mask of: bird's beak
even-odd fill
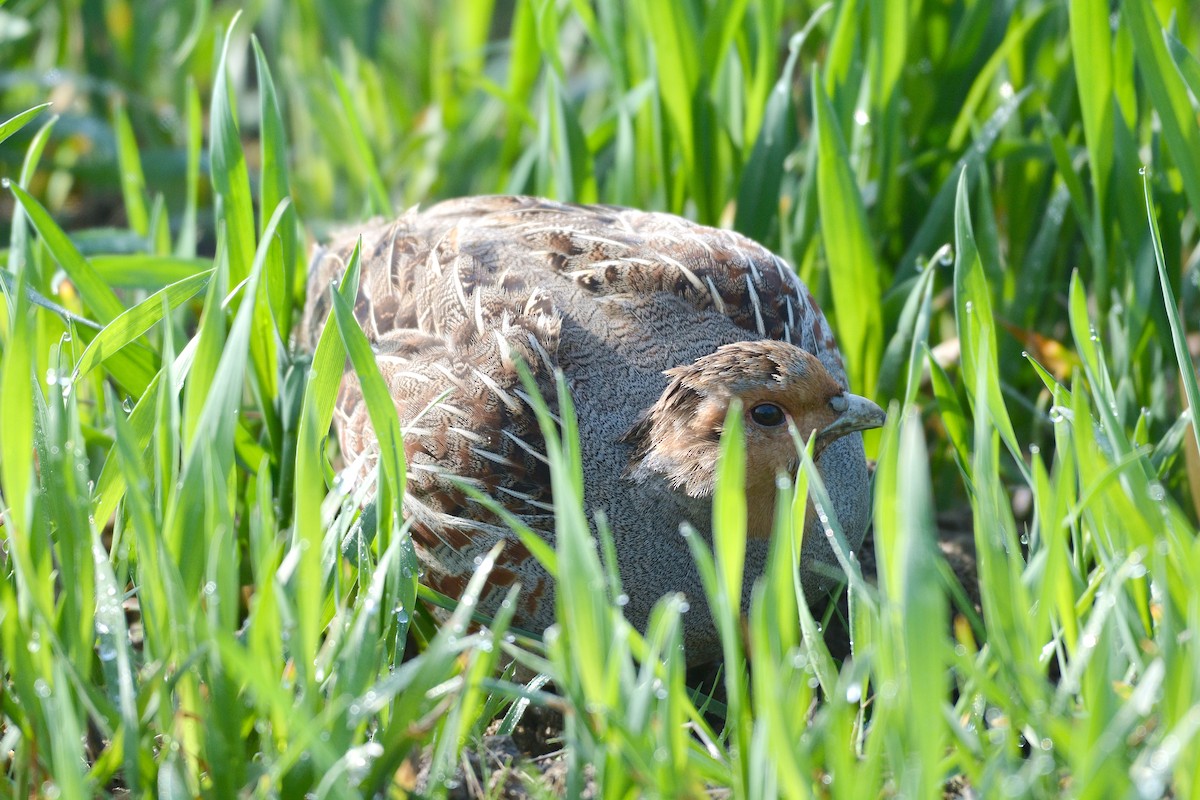
[[[887,418],[882,408],[872,401],[864,397],[844,392],[842,396],[847,400],[846,408],[835,421],[819,432],[815,444],[815,449],[819,451],[838,438],[852,432],[881,427]]]

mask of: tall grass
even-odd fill
[[[494,720],[508,732],[528,703],[561,709],[567,797],[593,783],[598,796],[934,796],[966,786],[983,796],[1190,797],[1200,791],[1200,658],[1199,440],[1191,423],[1200,235],[1200,10],[1187,2],[843,0],[835,3],[529,0],[454,2],[71,2],[0,2],[0,236],[4,237],[0,381],[0,795],[400,796],[414,788],[417,758],[427,752],[429,796],[457,791],[455,766]],[[451,620],[435,628],[420,612],[417,566],[399,508],[405,465],[384,460],[375,507],[359,517],[355,489],[334,476],[326,436],[343,363],[358,371],[377,429],[399,438],[394,410],[346,305],[358,285],[356,267],[336,289],[335,310],[310,359],[289,345],[304,293],[307,242],[336,224],[446,196],[502,191],[638,205],[742,229],[788,256],[833,321],[855,389],[891,405],[887,428],[867,442],[876,460],[873,577],[844,546],[851,656],[838,660],[822,637],[823,612],[806,606],[796,577],[804,496],[826,497],[808,462],[780,508],[772,555],[747,620],[737,619],[743,528],[738,429],[728,428],[713,542],[691,541],[724,642],[723,704],[688,688],[680,646],[686,598],[668,594],[641,634],[622,619],[611,541],[586,520],[569,401],[559,403],[565,437],[554,443],[560,622],[540,643],[508,633],[509,609],[489,627],[467,624],[491,562],[486,560]],[[960,586],[937,544],[939,513],[969,518],[979,586]],[[543,676],[524,686],[500,669],[512,661]]]

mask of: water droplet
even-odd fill
[[[122,403],[122,408],[126,414],[130,414],[134,409],[134,403],[131,397],[126,396]]]
[[[1139,175],[1144,176],[1147,174],[1147,167],[1143,166],[1139,168],[1138,173]]]
[[[1162,502],[1166,496],[1166,492],[1161,483],[1155,482],[1150,482],[1148,489],[1150,498],[1157,502]]]
[[[211,596],[215,594],[217,590],[217,585],[214,581],[209,581],[204,584],[203,591],[205,595]]]
[[[629,597],[626,593],[618,594],[614,600],[615,604],[619,607],[625,607],[629,602]]]
[[[852,704],[856,704],[860,702],[862,698],[862,685],[858,683],[853,683],[846,689],[846,702]]]
[[[46,699],[51,695],[52,691],[50,686],[44,679],[38,678],[34,683],[34,689],[39,698]]]
[[[857,125],[861,126],[865,126],[869,124],[870,120],[869,114],[863,109],[857,109],[854,113],[854,120]]]

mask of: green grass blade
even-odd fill
[[[985,276],[973,229],[967,190],[967,178],[965,172],[960,175],[955,213],[955,255],[954,294],[957,326],[960,343],[964,385],[974,387],[982,383],[987,386],[988,398],[987,408],[1003,441],[1023,469],[1024,464],[1009,415],[1002,397],[998,374],[989,371],[978,363],[978,352],[987,351],[989,363],[994,364],[997,356],[997,341],[990,289]]]
[[[1123,19],[1127,21],[1139,72],[1161,124],[1163,136],[1166,141],[1173,160],[1181,173],[1184,191],[1193,209],[1200,209],[1200,125],[1196,125],[1196,115],[1188,96],[1187,89],[1163,39],[1162,26],[1158,20],[1154,6],[1149,0],[1122,0]]]
[[[1088,152],[1096,215],[1101,215],[1106,204],[1109,175],[1113,162],[1113,45],[1109,19],[1111,5],[1103,0],[1069,0],[1069,12],[1072,59],[1078,90],[1084,136]]]
[[[150,220],[147,208],[145,179],[137,142],[123,103],[116,103],[113,113],[113,126],[117,141],[118,168],[120,173],[120,182],[125,209],[130,228],[137,234],[143,237],[148,237],[150,233]]]
[[[5,536],[14,552],[18,579],[24,566],[26,581],[32,577],[28,560],[28,536],[33,504],[33,396],[35,381],[33,376],[32,343],[34,327],[32,312],[22,290],[24,277],[19,275],[13,310],[10,314],[3,361],[0,365],[0,417],[5,423],[0,428],[0,475],[3,479],[4,500],[7,505]]]
[[[734,228],[755,240],[765,239],[778,215],[780,189],[784,172],[784,161],[796,146],[797,136],[794,103],[792,99],[793,75],[800,51],[812,25],[820,15],[815,13],[808,26],[789,41],[789,56],[782,74],[771,90],[762,123],[748,161],[743,171],[737,201]]]
[[[286,200],[276,208],[255,256],[251,271],[244,285],[244,296],[221,350],[220,357],[196,419],[193,435],[185,444],[179,494],[167,517],[164,534],[172,557],[182,568],[185,588],[193,589],[207,572],[207,559],[202,554],[206,547],[195,547],[184,557],[187,531],[200,520],[228,522],[232,520],[233,510],[228,505],[228,479],[233,466],[235,430],[242,398],[243,379],[248,360],[254,317],[259,306],[257,298],[267,250],[274,244],[274,232],[288,207]],[[209,324],[218,325],[224,321],[216,318]]]
[[[78,380],[99,364],[138,338],[161,320],[167,309],[174,309],[191,298],[205,286],[212,275],[210,271],[195,275],[166,287],[119,315],[92,339],[75,365],[73,380]]]
[[[953,233],[954,212],[960,177],[964,174],[970,175],[982,164],[1025,99],[1031,95],[1031,89],[1027,87],[1017,93],[1000,105],[981,127],[974,143],[947,173],[917,231],[899,262],[896,277],[897,281],[910,275],[925,258],[925,254],[936,251],[943,240],[938,237]]]
[[[211,270],[213,264],[209,259],[186,257],[176,257],[142,254],[94,255],[88,259],[98,276],[111,287],[157,291],[170,284],[181,281]]]
[[[123,749],[122,756],[127,784],[133,792],[138,792],[140,772],[138,764],[140,726],[137,710],[132,656],[125,617],[121,602],[122,596],[116,577],[98,533],[93,531],[92,549],[96,579],[95,584],[95,623],[97,639],[97,650],[114,703],[119,708]]]
[[[228,74],[229,50],[237,20],[236,16],[227,29],[214,79],[210,113],[209,152],[213,190],[219,199],[217,206],[219,218],[224,225],[229,262],[229,278],[232,286],[245,279],[250,269],[255,250],[254,215],[248,173],[230,91]]]
[[[890,443],[881,447],[882,458],[875,479],[878,488],[874,531],[882,602],[883,640],[880,666],[875,679],[878,686],[897,685],[902,688],[897,694],[885,693],[878,699],[877,715],[897,715],[889,720],[904,738],[904,751],[910,755],[897,766],[898,782],[910,796],[929,796],[939,792],[942,780],[939,766],[946,741],[945,716],[936,709],[947,701],[947,646],[943,632],[948,628],[947,604],[938,573],[932,493],[928,474],[928,456],[918,416],[913,412],[900,419],[893,405],[888,421],[897,420],[893,429],[883,434]]]
[[[680,0],[643,0],[638,6],[653,48],[653,55],[656,66],[655,78],[658,92],[681,160],[681,180],[691,188],[703,222],[712,222],[710,199],[703,194],[705,183],[698,173],[712,168],[711,164],[700,164],[696,114],[703,70],[696,45],[703,36],[693,12],[693,6]]]
[[[730,405],[722,431],[721,456],[718,462],[716,484],[713,499],[714,552],[724,614],[734,619],[718,620],[718,625],[724,624],[735,627],[735,622],[740,613],[747,530],[747,500],[745,494],[746,455],[742,421],[741,403],[735,402]],[[736,653],[726,653],[728,662],[737,663],[730,657]],[[731,642],[736,641],[737,636],[731,636]]]
[[[324,494],[323,443],[331,424],[336,400],[346,360],[346,352],[334,320],[325,320],[315,348],[305,387],[298,425],[293,519],[295,544],[299,547],[299,562],[289,587],[295,599],[297,614],[296,624],[298,681],[308,697],[315,691],[317,680],[310,666],[318,650],[322,599],[311,587],[323,585],[321,554],[324,532],[321,527],[321,498]],[[338,290],[344,302],[353,302],[358,293],[360,269],[360,242],[352,252]]]
[[[201,102],[194,82],[190,78],[187,85],[186,110],[186,168],[184,189],[185,195],[185,205],[176,242],[175,253],[182,258],[196,255],[198,236],[198,209],[199,201],[201,154],[203,142],[203,124]]]
[[[822,233],[834,301],[834,321],[852,390],[869,396],[873,395],[878,381],[879,362],[883,347],[883,326],[881,312],[880,277],[862,198],[854,178],[845,144],[834,116],[834,109],[820,81],[814,76],[812,83],[814,119],[818,138],[818,160],[817,183]]]
[[[228,71],[229,49],[237,21],[236,17],[227,30],[215,79],[210,117],[210,142],[211,176],[214,190],[218,197],[219,218],[224,224],[226,250],[229,261],[229,280],[233,286],[245,279],[255,254],[255,230],[253,205],[248,171],[233,104],[228,87]],[[278,393],[278,356],[272,316],[259,310],[251,319],[250,357],[255,391],[271,442],[280,444],[282,435],[275,404]],[[280,259],[268,250],[269,261],[266,282],[278,281],[282,266]],[[267,300],[255,294],[248,298],[253,302],[267,309]],[[278,201],[275,206],[263,206],[274,210],[279,207]],[[264,151],[269,161],[275,157]]]
[[[125,493],[127,484],[124,475],[118,465],[116,457],[111,451],[103,465],[97,478],[92,500],[93,504],[92,515],[99,521],[109,520]],[[155,407],[162,375],[161,370],[150,383],[133,408],[127,420],[130,433],[135,442],[134,449],[139,453],[143,452],[150,443],[155,431]],[[165,364],[163,369],[171,369],[173,377],[171,384],[178,387],[189,373],[198,341],[193,338],[170,366]]]
[[[403,498],[405,480],[404,443],[394,402],[377,364],[370,345],[358,324],[350,304],[336,291],[330,289],[335,320],[348,356],[359,379],[363,395],[379,445],[379,463],[394,499]]]
[[[0,142],[2,142],[26,125],[32,118],[36,116],[43,110],[51,106],[51,103],[44,103],[28,109],[11,117],[0,124]]]
[[[262,160],[260,178],[260,203],[263,208],[273,208],[286,197],[290,197],[290,181],[287,163],[288,147],[274,81],[257,39],[252,39],[255,55],[256,73],[261,88],[260,115],[262,122]],[[281,247],[273,257],[279,260],[267,272],[268,297],[277,336],[285,342],[292,327],[292,311],[294,306],[296,267],[300,258],[297,227],[292,220],[287,220],[280,228]]]
[[[1148,176],[1143,176],[1147,215],[1159,280],[1178,367],[1182,379],[1187,408],[1192,417],[1192,431],[1198,451],[1200,451],[1200,426],[1196,422],[1196,416],[1200,407],[1200,390],[1187,342],[1187,335],[1176,301],[1164,256],[1157,217],[1154,210],[1150,185]]]
[[[84,302],[91,310],[100,323],[107,324],[125,311],[125,307],[112,290],[103,280],[53,219],[42,204],[17,184],[10,184],[9,188],[33,224],[42,240],[77,288]]]
[[[957,151],[963,146],[977,118],[978,107],[993,90],[994,74],[1011,57],[1011,51],[1020,47],[1028,34],[1040,20],[1050,7],[1042,7],[1036,11],[1021,18],[1017,24],[1010,26],[1007,31],[1003,43],[992,53],[987,62],[975,75],[971,88],[963,102],[954,126],[950,132],[947,144],[951,150]]]
[[[1171,56],[1175,63],[1176,67],[1194,98],[1200,98],[1200,60],[1175,36],[1168,32],[1164,32],[1164,37]]]
[[[342,75],[331,63],[327,68],[340,103],[343,119],[349,130],[349,151],[354,158],[367,191],[370,212],[387,217],[393,216],[392,204],[388,192],[378,168],[377,161],[366,135],[354,101]]]

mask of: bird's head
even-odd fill
[[[635,447],[627,474],[634,481],[645,481],[658,474],[675,490],[697,498],[711,496],[714,488],[719,441],[730,406],[736,400],[740,402],[746,446],[746,486],[748,503],[770,514],[773,508],[777,475],[795,475],[800,460],[790,428],[793,424],[803,440],[815,433],[814,459],[834,440],[849,433],[882,426],[886,416],[880,407],[868,399],[846,392],[815,356],[788,343],[771,340],[729,343],[689,364],[665,371],[670,382],[657,402],[644,412],[624,439]]]

